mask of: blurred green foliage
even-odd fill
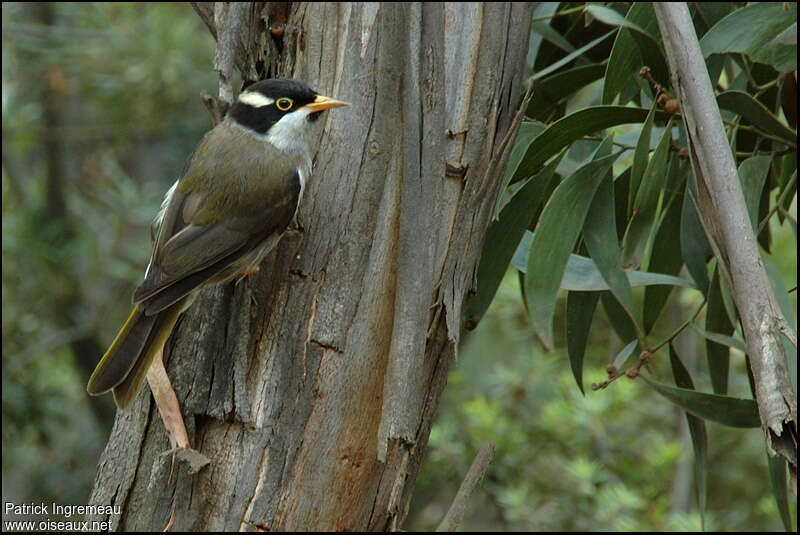
[[[187,156],[211,123],[198,94],[202,90],[213,92],[217,81],[212,66],[214,40],[188,4],[46,3],[2,3],[3,271],[2,275],[3,395],[3,501],[86,504],[97,462],[110,428],[113,405],[108,399],[86,397],[84,387],[89,372],[129,311],[131,292],[149,256],[150,224],[165,191],[178,175]]]
[[[481,486],[473,494],[461,529],[465,531],[699,531],[702,525],[696,505],[692,447],[683,413],[641,382],[622,378],[600,392],[587,389],[585,397],[576,386],[564,349],[549,354],[539,346],[520,298],[516,269],[510,268],[481,324],[467,338],[451,371],[430,439],[405,528],[411,531],[434,530],[446,512],[479,447],[487,440],[494,443],[497,451]],[[709,444],[708,503],[705,518],[705,530],[781,531],[782,526],[768,478],[761,430],[735,429],[708,422]],[[587,347],[586,386],[606,379],[605,365],[621,346],[603,313],[596,315]],[[668,305],[686,312],[696,305],[697,292],[687,291],[673,298]],[[694,362],[691,369],[697,386],[708,390],[710,381],[703,362]],[[776,243],[791,243],[795,239],[789,229],[776,227]],[[655,373],[670,376],[667,357],[652,362]],[[564,298],[557,305],[556,333],[563,333]],[[732,363],[737,375],[744,372],[744,356],[737,352]],[[684,344],[701,343],[693,333],[685,333],[677,342]],[[732,393],[745,395],[749,386],[738,382],[731,385]],[[556,338],[556,346],[564,348],[564,340]],[[796,503],[791,512],[796,519]]]

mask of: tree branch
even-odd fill
[[[458,491],[448,511],[436,530],[438,532],[447,532],[454,531],[457,526],[461,523],[469,500],[475,488],[482,480],[489,465],[493,458],[495,450],[494,444],[486,441],[479,451],[460,486]]]
[[[781,328],[786,322],[777,304],[761,258],[747,211],[741,186],[712,87],[686,3],[655,3],[654,7],[672,76],[673,84],[680,100],[682,115],[690,143],[690,153],[697,185],[699,210],[704,226],[718,261],[732,289],[747,343],[761,423],[766,436],[767,451],[772,456],[780,454],[788,460],[792,477],[796,481],[797,465],[797,402],[791,386],[781,337]],[[792,329],[787,338],[796,337]]]

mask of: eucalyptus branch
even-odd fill
[[[659,349],[668,344],[684,330],[694,321],[707,302],[704,297],[703,300],[691,316],[671,333],[668,337],[658,344],[648,350],[651,353],[656,353]]]
[[[668,344],[684,330],[694,321],[706,304],[706,299],[703,300],[689,318],[678,327],[665,339],[652,348],[648,348],[640,353],[639,362],[629,367],[623,372],[616,370],[611,363],[607,369],[610,377],[604,382],[597,384],[592,384],[592,390],[598,390],[606,387],[620,377],[625,376],[632,378],[638,376],[641,367],[650,362],[659,349]]]
[[[788,461],[792,480],[797,481],[797,400],[791,384],[786,357],[780,337],[796,338],[794,330],[788,327],[776,299],[759,252],[733,157],[705,62],[687,5],[682,3],[653,3],[674,88],[678,96],[692,157],[691,162],[700,195],[698,215],[733,294],[746,341],[760,419],[766,442],[767,453],[771,456],[780,455]],[[759,132],[766,140],[777,138]]]
[[[765,139],[767,139],[786,145],[790,144],[784,139],[767,133],[761,130],[756,126],[737,124],[732,121],[728,120],[723,120],[723,123],[727,126],[732,127],[736,127],[740,130],[749,131]]]

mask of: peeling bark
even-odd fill
[[[146,388],[126,413],[119,413],[100,464],[91,503],[122,505],[122,515],[110,518],[113,529],[158,530],[170,524],[174,530],[385,530],[398,528],[404,519],[438,404],[460,337],[462,305],[473,287],[482,243],[520,116],[515,116],[526,54],[532,5],[528,4],[357,4],[293,3],[279,40],[270,45],[269,72],[307,82],[318,91],[354,103],[345,112],[325,114],[317,126],[320,140],[313,174],[298,215],[298,223],[263,262],[259,273],[238,284],[206,289],[180,321],[165,350],[165,364],[181,404],[192,445],[212,462],[194,475],[183,462],[162,454],[170,445]],[[205,3],[195,9],[213,13]]]

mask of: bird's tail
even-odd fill
[[[150,366],[155,356],[163,347],[183,309],[183,299],[173,305],[153,315],[145,315],[140,306],[136,305],[115,339],[100,361],[89,379],[87,390],[90,395],[99,395],[113,389],[115,402],[118,407],[123,409],[127,407],[138,392]]]

